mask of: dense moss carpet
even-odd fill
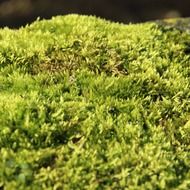
[[[55,17],[50,20],[37,21],[30,25],[16,30],[5,28],[0,30],[0,190],[63,190],[95,190],[110,189],[119,190],[186,190],[190,189],[190,49],[190,41],[189,26],[187,20],[154,22],[132,25],[126,25],[114,23],[93,17],[73,15]]]

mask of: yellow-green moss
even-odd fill
[[[70,190],[84,189],[93,190],[97,189],[158,190],[172,189],[179,190],[185,190],[190,188],[190,127],[189,123],[190,117],[190,38],[188,26],[188,20],[183,20],[184,26],[179,28],[176,24],[167,24],[163,22],[154,22],[126,25],[107,21],[90,16],[69,15],[55,17],[50,20],[37,21],[30,25],[16,30],[5,28],[0,30],[0,189],[12,190],[16,189],[23,190],[59,189]]]

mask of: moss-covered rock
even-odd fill
[[[65,189],[127,189],[131,190],[156,189],[168,189],[185,190],[190,188],[190,100],[190,50],[189,19],[177,21],[177,25],[170,21],[154,22],[132,25],[126,25],[114,23],[93,17],[73,15],[55,17],[50,20],[37,21],[31,25],[15,30],[5,28],[0,30],[0,189]]]
[[[156,22],[159,24],[161,25],[159,26],[165,26],[166,28],[166,26],[177,29],[183,31],[190,32],[190,18],[177,18],[175,19],[160,20]]]

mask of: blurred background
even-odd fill
[[[44,18],[50,18],[56,15],[64,15],[70,13],[76,13],[88,15],[94,15],[111,20],[126,23],[132,22],[133,23],[141,22],[158,19],[178,17],[186,17],[190,16],[190,0],[0,0],[0,27],[9,26],[7,27],[16,28],[26,25],[26,23],[30,23],[34,21],[37,17]]]

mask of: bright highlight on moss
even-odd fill
[[[55,17],[50,20],[37,21],[30,25],[16,30],[5,28],[0,30],[0,189],[12,190],[16,189],[23,190],[75,190],[79,189],[96,190],[108,189],[145,190],[185,190],[190,189],[190,39],[189,29],[182,24],[174,25],[178,22],[154,22],[132,25],[126,25],[110,22],[90,16],[69,15]],[[189,20],[184,20],[185,25]]]

